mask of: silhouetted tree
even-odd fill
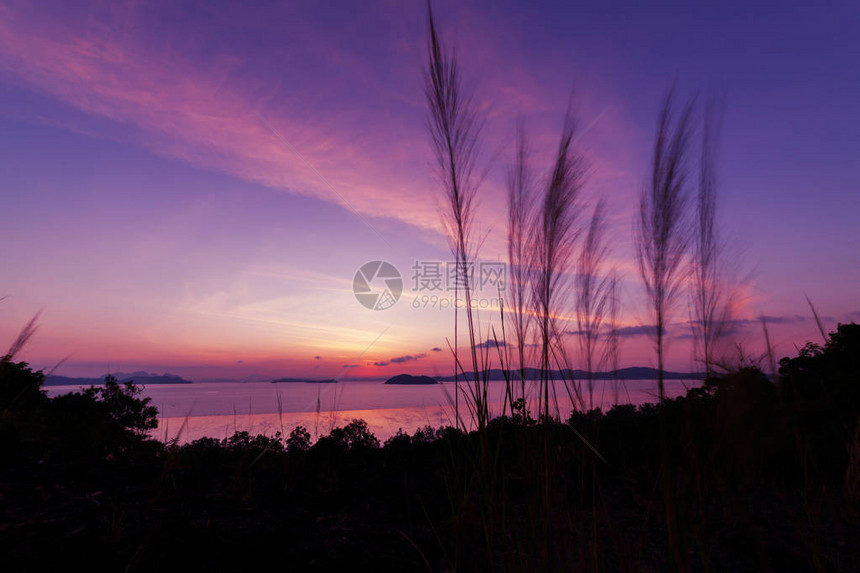
[[[101,403],[107,416],[112,420],[115,426],[139,436],[145,435],[148,431],[157,427],[157,419],[158,411],[156,407],[150,405],[151,397],[139,397],[142,393],[144,388],[135,384],[130,380],[120,384],[113,375],[107,375],[103,386],[92,386],[84,391],[84,395]]]
[[[342,428],[334,428],[328,437],[331,440],[340,448],[344,450],[361,449],[374,449],[379,448],[380,444],[378,440],[369,430],[365,421],[361,419],[353,419],[351,422]]]

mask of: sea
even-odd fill
[[[454,426],[458,411],[464,427],[472,426],[467,405],[466,384],[459,382],[459,399],[455,399],[458,387],[452,382],[429,385],[386,385],[383,380],[332,383],[210,382],[151,385],[144,387],[143,393],[158,410],[158,428],[152,431],[152,437],[165,442],[174,441],[183,444],[205,437],[223,439],[239,431],[273,436],[277,431],[286,436],[299,424],[308,429],[313,439],[326,435],[335,427],[343,426],[355,419],[363,419],[380,442],[386,440],[400,429],[411,434],[417,429],[429,425],[433,427]],[[657,380],[604,381],[595,381],[592,394],[593,405],[606,411],[616,404],[641,404],[657,401]],[[554,415],[566,420],[572,409],[571,392],[563,382],[557,380],[551,388]],[[488,393],[491,417],[501,415],[506,389],[505,381],[489,381]],[[700,380],[666,380],[665,385],[667,398],[683,395],[688,388],[701,384]],[[46,386],[49,397],[78,390],[80,386]],[[527,382],[526,395],[532,407],[536,406],[538,382]],[[586,405],[590,403],[585,382],[579,386]],[[515,398],[520,394],[518,384],[515,388]]]

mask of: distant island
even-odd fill
[[[273,380],[272,379],[272,383],[336,383],[339,381],[335,379],[316,379],[296,378],[286,377]]]
[[[173,384],[189,384],[193,382],[176,375],[166,373],[161,375],[139,371],[131,373],[127,373],[117,372],[112,374],[121,384],[132,380],[135,384],[144,385]],[[48,375],[44,381],[44,385],[49,386],[71,385],[86,386],[103,384],[107,375],[93,378],[85,377],[70,377],[54,375]]]
[[[612,371],[591,373],[591,379],[596,380],[657,380],[659,373],[659,369],[648,367],[629,367]],[[573,370],[568,369],[563,371],[557,370],[549,372],[552,379],[559,380],[563,378],[567,379],[580,380],[589,378],[589,372],[577,369]],[[705,373],[682,373],[663,371],[663,380],[701,380],[705,378]],[[491,369],[489,373],[489,380],[497,381],[506,379],[505,372],[501,369]],[[533,368],[525,368],[524,373],[526,380],[535,380],[540,378],[540,370]],[[474,379],[474,374],[468,371],[465,375],[461,374],[456,378],[460,381]],[[520,370],[513,370],[508,372],[511,380],[520,380]],[[454,376],[440,376],[435,379],[444,382],[456,381]],[[483,372],[481,376],[483,380]]]
[[[385,384],[400,385],[423,385],[438,384],[437,380],[428,376],[415,376],[407,374],[401,374],[392,377],[385,381]]]

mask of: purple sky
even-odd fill
[[[439,219],[439,191],[433,179],[422,86],[426,15],[422,2],[288,3],[115,3],[12,2],[0,4],[0,298],[0,343],[8,345],[29,317],[41,309],[40,330],[22,357],[42,368],[70,356],[58,373],[80,375],[122,369],[169,370],[192,378],[352,374],[385,377],[403,371],[449,374],[453,312],[413,307],[422,301],[411,280],[413,262],[450,259]],[[860,230],[860,120],[855,109],[860,98],[860,7],[855,3],[716,3],[706,6],[609,2],[545,3],[442,2],[433,4],[444,38],[457,46],[465,79],[486,119],[481,145],[490,171],[480,193],[478,226],[488,234],[480,256],[487,261],[504,260],[505,177],[517,121],[525,122],[538,163],[552,153],[571,91],[589,169],[584,205],[605,196],[611,217],[612,261],[624,274],[624,365],[654,364],[650,340],[631,327],[649,324],[630,244],[634,205],[645,180],[659,103],[674,80],[680,96],[723,94],[725,109],[719,158],[720,227],[730,247],[731,267],[749,280],[739,294],[740,339],[754,356],[764,345],[755,317],[768,315],[779,356],[818,336],[803,294],[809,294],[831,330],[837,323],[860,319]],[[404,276],[404,297],[387,311],[367,311],[352,296],[352,276],[364,262],[390,260]],[[669,367],[692,368],[683,304],[676,313]],[[482,325],[499,319],[486,311]]]

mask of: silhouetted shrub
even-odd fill
[[[283,451],[284,447],[280,432],[276,432],[273,436],[268,436],[264,434],[251,435],[248,431],[236,431],[233,435],[221,441],[221,446],[228,449],[237,450],[252,450],[259,451],[263,450],[272,451]]]
[[[47,399],[44,390],[40,389],[46,376],[40,371],[33,371],[26,362],[13,362],[11,356],[0,357],[0,410],[20,410],[31,409],[39,405],[43,405]]]
[[[435,440],[437,436],[435,430],[429,425],[427,425],[422,428],[418,428],[414,433],[411,439],[412,443],[427,443],[431,442]]]
[[[406,448],[412,443],[412,437],[401,428],[398,428],[397,432],[386,440],[383,445],[384,448],[389,449]]]
[[[148,431],[157,427],[157,408],[150,405],[151,397],[139,398],[144,386],[137,386],[130,380],[120,384],[114,376],[107,375],[104,386],[91,386],[84,391],[84,395],[101,404],[105,413],[117,427],[139,436],[145,435]]]
[[[42,426],[39,431],[54,449],[64,449],[67,453],[86,450],[116,452],[148,440],[147,432],[157,426],[157,409],[150,405],[150,398],[140,398],[143,389],[130,381],[122,384],[118,383],[114,377],[108,375],[104,386],[92,386],[82,391],[60,395],[48,401],[41,413]]]
[[[221,446],[221,441],[216,438],[208,437],[202,437],[187,444],[182,448],[192,450],[208,450],[218,448]]]
[[[334,428],[329,436],[342,450],[363,449],[372,449],[379,448],[380,444],[378,440],[369,430],[365,421],[361,419],[354,419],[343,428]]]
[[[311,449],[316,452],[326,452],[336,450],[342,451],[368,449],[376,449],[380,447],[379,441],[369,430],[365,421],[360,419],[353,419],[350,423],[343,427],[334,428],[329,435],[320,437]]]
[[[856,413],[856,403],[860,395],[860,325],[851,324],[839,324],[837,330],[831,333],[824,347],[810,342],[803,347],[796,358],[782,358],[779,363],[780,382],[788,397],[816,401],[823,399],[831,400],[838,405],[854,404]]]
[[[307,452],[311,446],[311,436],[308,430],[304,426],[300,425],[292,430],[286,442],[286,450],[291,453],[298,452]]]
[[[780,393],[790,420],[789,430],[797,434],[797,446],[805,471],[814,470],[831,473],[849,464],[849,452],[853,450],[852,441],[860,422],[860,324],[840,324],[835,332],[830,333],[824,347],[808,342],[799,352],[797,357],[780,359]]]
[[[445,426],[437,429],[435,433],[435,437],[437,440],[452,439],[459,439],[465,437],[465,433],[461,430],[452,426]]]

